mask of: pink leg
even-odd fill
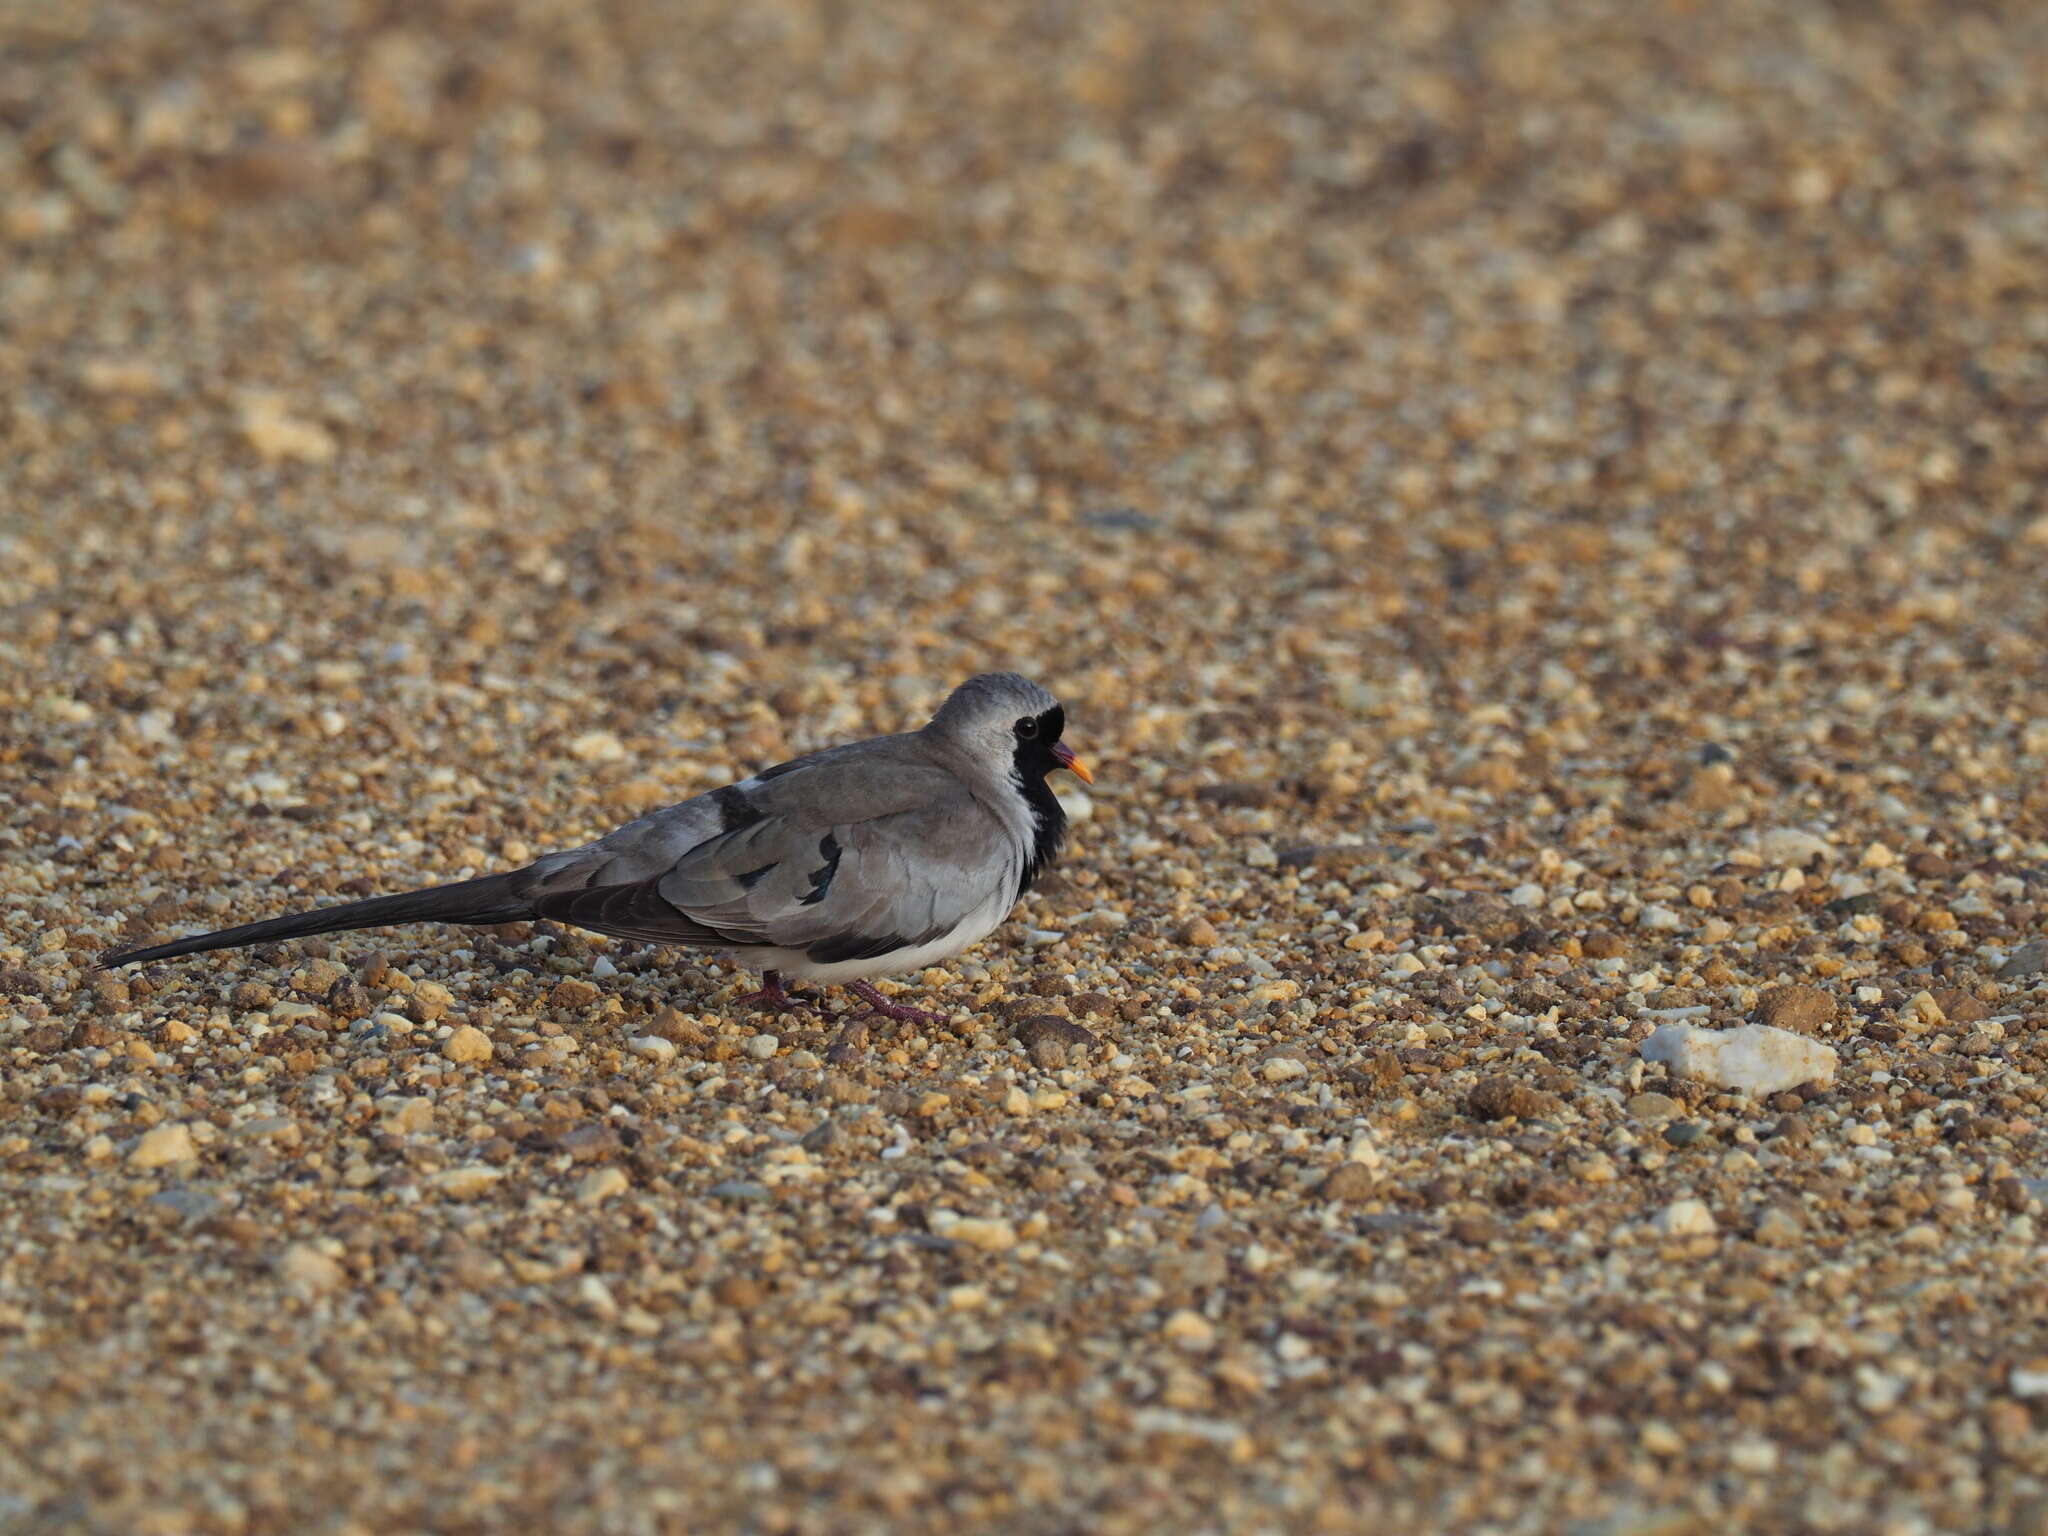
[[[881,1017],[896,1022],[935,1024],[946,1022],[943,1015],[892,1002],[865,980],[854,980],[846,984],[848,990],[868,1004],[871,1010],[869,1017]]]
[[[780,973],[773,970],[763,971],[761,988],[734,999],[735,1006],[742,1007],[764,1006],[770,1013],[776,1015],[807,1012],[807,1008],[790,997],[782,986]]]

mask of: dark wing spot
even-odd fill
[[[740,873],[735,878],[742,889],[749,891],[774,870],[778,867],[775,861],[757,868]]]
[[[819,853],[824,862],[821,867],[811,873],[811,888],[800,900],[801,904],[813,906],[824,899],[836,874],[843,850],[832,834],[827,833],[819,843]]]
[[[752,805],[744,792],[736,786],[729,785],[714,792],[711,797],[719,811],[721,819],[720,833],[730,833],[753,824],[763,819],[763,814]]]

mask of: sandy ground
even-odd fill
[[[91,4],[0,9],[0,1527],[10,1532],[1574,1532],[2047,1532],[2048,744],[2040,640],[2048,630],[2048,9],[2030,3],[1022,4]],[[1055,687],[1099,776],[1064,868],[977,952],[908,983],[951,1019],[828,1067],[829,1018],[776,1026],[731,1004],[747,980],[722,961],[548,929],[400,930],[98,975],[101,947],[506,865],[816,744],[917,723],[954,680],[1002,665]],[[1748,1094],[1643,1058],[1653,1027],[1781,1026],[1832,1080]]]

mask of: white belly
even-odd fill
[[[808,959],[802,950],[771,948],[745,950],[744,960],[760,969],[771,969],[805,980],[828,984],[877,976],[909,973],[948,959],[986,938],[1007,916],[1015,902],[1006,887],[968,915],[956,929],[938,939],[871,958],[820,964]]]

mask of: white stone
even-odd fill
[[[757,1060],[768,1060],[775,1055],[780,1045],[779,1037],[773,1034],[763,1033],[749,1038],[745,1048],[749,1056]]]
[[[2048,1398],[2048,1364],[2037,1363],[2031,1366],[2012,1366],[2008,1382],[2009,1389],[2015,1397],[2026,1399]]]
[[[1701,1081],[1759,1097],[1815,1082],[1825,1085],[1832,1081],[1838,1058],[1833,1047],[1774,1026],[1750,1025],[1731,1030],[1711,1030],[1683,1024],[1667,1024],[1654,1031],[1638,1048],[1644,1060],[1663,1063],[1674,1076]]]
[[[636,1054],[658,1063],[667,1063],[676,1057],[676,1045],[664,1037],[653,1035],[645,1035],[631,1038],[628,1047]]]
[[[1747,1438],[1731,1443],[1727,1454],[1730,1467],[1739,1472],[1754,1476],[1765,1476],[1775,1471],[1779,1462],[1778,1448],[1771,1442],[1755,1438]]]
[[[1543,902],[1545,893],[1541,886],[1533,883],[1524,883],[1514,888],[1509,894],[1507,899],[1512,905],[1522,908],[1531,908],[1539,906]]]
[[[1678,929],[1682,921],[1676,912],[1662,905],[1651,905],[1641,908],[1637,915],[1636,922],[1638,927],[1650,931],[1670,931]]]
[[[1681,1199],[1672,1202],[1659,1212],[1654,1222],[1657,1232],[1668,1237],[1686,1237],[1715,1234],[1717,1225],[1711,1212],[1704,1203],[1696,1199]]]

